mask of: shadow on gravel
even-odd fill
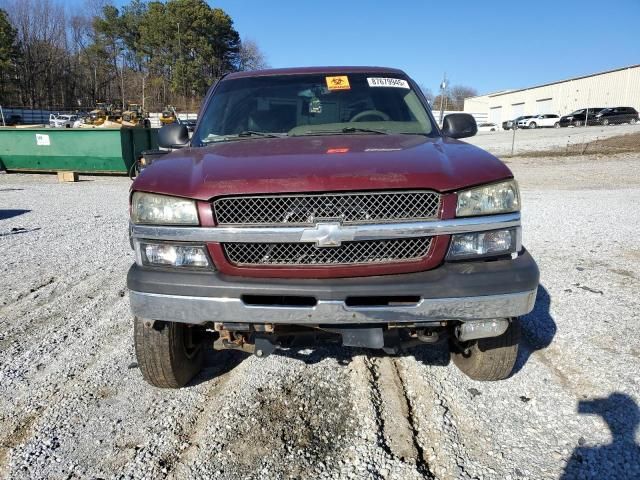
[[[539,285],[534,310],[521,318],[522,326],[522,338],[519,346],[518,355],[512,374],[513,375],[520,371],[524,367],[532,353],[538,350],[547,348],[551,343],[557,331],[556,324],[550,313],[551,296],[543,285]]]
[[[213,380],[227,373],[235,368],[244,360],[251,355],[242,351],[232,350],[228,350],[216,351],[212,349],[206,349],[205,354],[204,364],[200,373],[192,379],[188,386],[193,386]]]
[[[18,209],[0,209],[0,220],[3,220],[15,217],[22,215],[31,211],[32,210]]]
[[[294,345],[286,349],[277,350],[273,354],[301,361],[308,365],[318,363],[328,358],[332,358],[342,365],[348,365],[352,360],[354,356],[364,355],[370,358],[389,357],[412,357],[426,365],[439,366],[448,366],[450,359],[449,351],[446,342],[441,342],[437,344],[427,344],[402,350],[396,354],[388,354],[380,350],[355,347],[345,347],[335,343],[323,342],[319,340],[316,344],[310,344]]]
[[[391,356],[381,350],[352,347],[343,347],[334,340],[317,338],[313,341],[297,341],[293,344],[276,350],[271,355],[284,357],[300,361],[308,365],[317,364],[328,358],[334,359],[341,365],[346,366],[350,364],[354,356],[365,355],[371,358]],[[207,349],[205,355],[203,369],[188,385],[189,387],[201,384],[217,378],[231,371],[252,354],[236,350],[224,350],[216,351],[212,349]],[[440,344],[416,347],[401,351],[392,357],[413,357],[424,364],[438,366],[445,366],[449,364],[449,353],[446,342],[441,342]]]
[[[605,398],[579,401],[577,411],[582,414],[599,415],[604,419],[610,429],[613,440],[610,444],[593,447],[583,446],[588,440],[581,437],[578,441],[579,446],[575,448],[567,464],[561,480],[614,478],[621,480],[640,479],[640,446],[635,441],[635,435],[640,423],[640,410],[634,400],[625,394],[616,392]]]

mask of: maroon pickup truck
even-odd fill
[[[159,132],[160,145],[173,151],[158,157],[140,173],[131,187],[130,236],[137,260],[128,273],[130,303],[135,319],[135,349],[142,374],[153,386],[178,388],[185,385],[201,370],[204,348],[236,348],[264,357],[278,348],[294,348],[298,341],[325,336],[347,346],[380,349],[393,354],[406,347],[447,342],[454,363],[473,380],[497,380],[509,377],[516,359],[521,328],[518,317],[532,311],[540,276],[535,262],[521,244],[520,194],[510,169],[493,155],[456,139],[476,134],[476,121],[467,114],[448,114],[439,128],[420,89],[402,70],[371,67],[329,67],[272,70],[228,74],[215,84],[204,101],[192,138],[182,124],[165,125]]]

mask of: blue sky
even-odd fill
[[[368,0],[317,1],[303,0],[218,0],[208,2],[213,6],[222,8],[230,14],[240,35],[257,40],[272,67],[323,65],[374,65],[398,67],[404,70],[419,83],[435,92],[445,71],[452,84],[464,84],[475,88],[481,93],[532,85],[633,64],[640,63],[640,0],[535,0],[438,0]],[[115,5],[128,2],[116,0]]]

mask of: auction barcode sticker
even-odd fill
[[[410,87],[407,81],[403,79],[391,78],[367,78],[368,83],[370,87],[392,87],[410,89]]]

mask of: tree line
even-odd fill
[[[460,85],[455,85],[448,87],[443,91],[436,95],[434,95],[430,89],[420,85],[422,91],[432,107],[433,111],[439,111],[440,109],[450,111],[462,111],[464,108],[464,99],[478,95],[477,90],[471,87]]]
[[[157,111],[169,104],[183,110],[195,110],[210,85],[224,74],[233,71],[258,69],[267,66],[265,57],[254,40],[241,38],[230,17],[223,9],[210,7],[205,0],[133,0],[119,9],[104,0],[97,0],[85,11],[68,11],[63,0],[0,0],[0,105],[73,110],[90,108],[96,102],[144,104],[147,109]]]

